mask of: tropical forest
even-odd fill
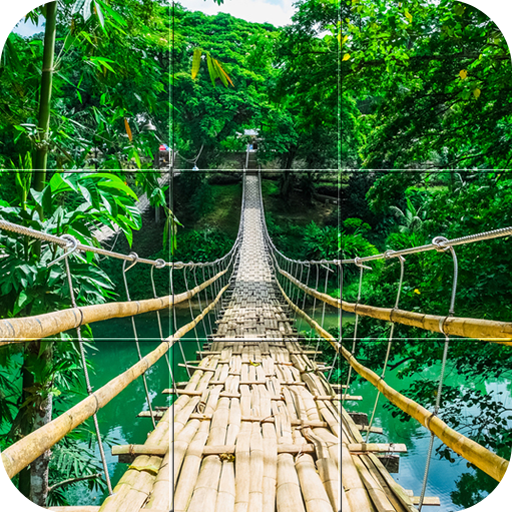
[[[0,490],[13,510],[36,510],[31,504],[59,512],[371,512],[460,511],[481,503],[506,479],[512,444],[512,257],[509,249],[512,233],[512,136],[511,55],[498,26],[480,10],[455,0],[225,0],[54,0],[24,14],[5,40],[0,62],[0,456]]]

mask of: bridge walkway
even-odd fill
[[[160,344],[154,351],[65,413],[5,449],[1,458],[11,479],[79,425],[92,416],[173,348],[182,346],[184,335],[210,312],[217,311],[217,327],[201,350],[192,374],[188,381],[163,391],[177,397],[170,408],[150,411],[151,417],[160,419],[144,444],[114,447],[113,453],[131,464],[103,505],[55,508],[64,512],[302,512],[413,512],[419,499],[396,483],[386,465],[391,453],[404,451],[400,444],[365,443],[361,434],[366,428],[341,407],[342,398],[348,402],[358,397],[338,394],[344,387],[330,385],[325,364],[318,361],[320,341],[311,347],[300,337],[294,326],[294,316],[300,315],[356,372],[377,388],[386,398],[420,422],[449,447],[499,481],[507,469],[509,462],[449,428],[435,415],[391,388],[385,381],[363,365],[335,338],[293,302],[295,290],[285,291],[287,281],[305,293],[332,306],[386,321],[399,322],[446,334],[469,335],[493,343],[510,344],[511,323],[474,319],[422,315],[421,325],[412,312],[347,303],[308,286],[309,276],[302,282],[302,272],[309,263],[325,269],[326,283],[330,266],[342,265],[339,260],[307,262],[289,259],[276,249],[266,231],[258,173],[248,171],[245,176],[243,206],[239,236],[230,253],[210,264],[214,275],[193,289],[177,295],[146,300],[69,309],[35,317],[0,320],[0,346],[36,340],[95,321],[159,310],[194,297],[211,285],[214,290],[203,312]],[[3,221],[0,228],[68,248],[69,242]],[[451,245],[478,241],[511,233],[512,227],[452,241]],[[126,262],[150,264],[160,269],[174,264],[115,254]],[[416,249],[420,251],[443,249],[438,243]],[[78,244],[73,250],[101,252]],[[435,499],[426,499],[422,505],[438,504]],[[396,256],[397,252],[365,258]],[[297,295],[296,302],[306,301]]]
[[[389,474],[383,477],[387,483],[369,481],[364,466],[358,465],[358,489],[349,488],[344,480],[341,487],[341,459],[340,440],[342,430],[340,397],[325,378],[322,364],[315,362],[317,351],[306,348],[293,326],[294,322],[277,286],[264,233],[264,222],[258,177],[249,174],[246,178],[241,246],[234,276],[211,342],[185,388],[164,390],[179,395],[170,410],[165,413],[156,430],[166,431],[170,421],[170,443],[165,454],[160,446],[158,456],[145,455],[135,461],[99,510],[103,512],[125,511],[166,510],[170,506],[174,512],[336,512],[341,509],[355,512],[389,510],[416,510],[404,490],[399,493],[406,505],[392,496],[398,487]],[[354,498],[356,494],[366,496],[365,507],[356,508]],[[151,433],[148,444],[167,443],[160,435]],[[161,500],[161,489],[167,482],[169,495]],[[389,502],[397,507],[382,509],[379,504]],[[357,455],[359,460],[369,460],[372,454]],[[343,437],[351,430],[343,424]],[[171,463],[173,470],[172,486],[169,468]]]

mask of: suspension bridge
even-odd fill
[[[360,292],[355,305],[327,295],[328,281],[336,278],[343,287],[343,265],[357,265],[362,280],[366,259],[303,261],[289,259],[276,248],[266,229],[259,173],[248,169],[244,174],[243,201],[238,235],[232,248],[223,258],[202,264],[155,261],[84,245],[71,237],[58,237],[0,220],[0,229],[59,247],[65,252],[51,264],[64,263],[69,284],[71,308],[35,317],[0,319],[0,346],[46,338],[76,328],[89,397],[2,451],[2,460],[9,479],[49,452],[53,446],[87,419],[93,417],[109,495],[100,506],[52,507],[63,512],[169,512],[338,512],[370,512],[413,511],[439,503],[436,498],[425,496],[429,459],[422,489],[402,489],[387,469],[394,453],[406,451],[403,445],[369,442],[369,435],[383,432],[361,415],[348,413],[344,404],[361,398],[349,394],[352,369],[374,385],[386,398],[410,415],[457,453],[499,481],[508,467],[509,462],[450,428],[437,417],[438,407],[431,412],[391,388],[385,381],[386,358],[381,377],[358,362],[351,351],[323,327],[326,307],[356,313],[355,344],[357,340],[357,319],[362,315],[439,332],[445,336],[444,368],[449,338],[453,335],[512,345],[512,323],[454,317],[452,308],[447,316],[421,315],[399,309],[399,292],[394,308],[379,308],[360,304]],[[111,485],[97,414],[140,376],[144,381],[148,410],[145,414],[154,424],[146,439],[134,444],[113,447],[112,453],[129,466],[115,487]],[[98,390],[91,389],[80,326],[118,317],[131,317],[140,360]],[[123,275],[128,301],[77,308],[69,262],[73,253],[88,251],[123,260]],[[170,387],[161,391],[176,398],[169,408],[153,408],[144,373],[164,357],[168,362]],[[451,251],[457,270],[454,246],[512,234],[510,228],[456,240],[436,239],[431,245],[369,257],[398,258],[402,265],[404,252]],[[150,353],[142,357],[135,318],[148,311],[156,311],[162,343]],[[130,301],[128,270],[135,264],[149,265],[154,298]],[[175,304],[189,301],[191,321],[179,329],[174,319],[174,334],[164,339],[159,311],[170,308],[175,320]],[[175,294],[172,284],[169,297],[156,297],[154,271],[182,272],[187,291]],[[177,382],[169,351],[180,350],[190,380]],[[315,341],[301,339],[295,327],[295,319],[302,318],[318,335]],[[333,371],[343,361],[350,366],[348,381],[343,385],[331,383]],[[333,346],[336,356],[332,363],[321,362],[320,339]],[[186,361],[184,344],[197,345],[198,362]],[[206,343],[197,336],[186,338],[200,323],[209,335]],[[313,302],[313,314],[305,313],[306,299]],[[200,313],[194,317],[192,298],[198,302]]]

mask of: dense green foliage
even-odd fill
[[[189,12],[176,3],[173,12],[177,31],[172,51],[173,78],[174,82],[173,93],[174,117],[175,121],[174,142],[180,150],[193,156],[204,146],[198,164],[202,169],[218,162],[219,151],[234,143],[236,132],[243,132],[243,128],[251,128],[266,101],[268,83],[275,74],[271,58],[273,43],[278,35],[275,28],[270,25],[260,25],[235,18],[227,14],[208,16],[200,12]],[[206,69],[201,70],[195,80],[190,76],[192,47],[203,48],[221,62],[233,84],[224,87],[220,79],[212,81]]]
[[[343,18],[348,20],[343,29],[342,55],[343,100],[342,104],[343,162],[350,167],[364,166],[370,168],[460,168],[475,167],[482,168],[507,167],[512,156],[510,149],[512,104],[510,98],[511,62],[506,41],[494,23],[476,8],[454,0],[415,0],[411,2],[342,0]]]
[[[137,196],[116,174],[103,172],[90,173],[78,172],[71,173],[53,172],[40,192],[31,187],[34,174],[32,170],[19,171],[4,171],[2,177],[9,186],[2,190],[0,198],[0,218],[54,236],[72,236],[85,245],[99,245],[92,235],[90,225],[106,225],[121,229],[131,244],[133,229],[139,229],[141,224],[140,213],[134,204]],[[56,338],[60,343],[46,340],[4,347],[0,355],[0,382],[4,385],[0,394],[0,444],[6,447],[33,430],[39,411],[48,409],[55,414],[67,403],[72,387],[75,393],[79,390],[81,366],[75,333],[62,333]],[[5,256],[1,258],[0,268],[3,278],[0,284],[0,316],[4,318],[42,314],[69,308],[72,302],[68,279],[64,261],[50,267],[50,263],[63,253],[61,248],[19,234],[2,231],[0,235],[0,249]],[[77,306],[103,303],[114,298],[114,284],[100,264],[98,256],[91,253],[82,254],[75,252],[68,257]],[[83,428],[55,448],[53,457],[49,463],[53,471],[48,482],[49,487],[63,480],[95,475],[99,468],[98,463],[92,461],[93,455],[80,447],[80,443],[88,442],[90,446],[94,443],[90,430]],[[61,487],[57,487],[48,496],[50,503],[66,503]],[[30,485],[23,470],[17,480],[20,489],[26,496],[30,496]],[[97,476],[88,480],[90,488],[103,487]],[[86,326],[81,329],[85,340],[91,337],[90,328]],[[56,400],[64,391],[69,391],[63,401]]]
[[[342,212],[342,257],[366,256],[373,253],[407,248],[430,243],[434,237],[441,235],[449,239],[508,226],[512,223],[511,196],[512,177],[507,172],[481,171],[448,172],[352,171],[343,175]],[[452,427],[506,458],[510,456],[510,427],[512,418],[501,394],[485,391],[485,384],[512,377],[512,358],[509,348],[482,341],[453,339],[449,351],[449,371],[458,375],[458,385],[445,386],[439,416]],[[511,311],[509,297],[511,293],[509,237],[456,247],[458,273],[455,316],[510,321]],[[405,257],[405,272],[399,307],[405,310],[447,316],[454,279],[453,261],[449,253],[432,251]],[[436,369],[438,375],[443,346],[438,335],[396,323],[391,358],[390,369],[397,369],[399,377],[417,377],[404,394],[432,410],[434,404],[438,378],[426,377],[428,369]],[[394,307],[401,267],[395,257],[388,260],[367,263],[373,270],[364,270],[361,302],[382,307]],[[380,374],[387,346],[389,324],[360,316],[356,355],[365,364]],[[455,504],[467,507],[481,500],[485,491],[490,492],[496,484],[479,471],[463,474],[452,497]],[[344,265],[343,299],[356,301],[360,272],[354,265]],[[354,326],[349,322],[344,324],[342,334],[347,348],[351,350]],[[437,450],[437,455],[448,460],[458,457],[442,444]],[[409,418],[393,406],[385,405],[406,422]],[[343,366],[342,380],[347,378],[347,370]]]
[[[176,31],[172,53],[173,75],[172,99],[174,120],[173,142],[189,160],[199,154],[199,168],[211,168],[220,164],[220,151],[244,149],[241,135],[244,129],[258,129],[263,139],[258,156],[260,160],[278,159],[280,167],[288,169],[301,165],[310,168],[335,168],[338,164],[338,130],[337,107],[339,87],[337,70],[339,45],[337,36],[339,11],[335,0],[302,1],[296,3],[297,11],[290,26],[279,30],[268,24],[250,23],[222,13],[216,16],[207,16],[199,12],[189,12],[178,4],[173,7]],[[222,80],[222,73],[215,79],[194,58],[198,49],[203,50],[202,60],[209,61],[210,56],[221,62],[229,81]],[[195,65],[199,71],[196,78],[189,72]]]
[[[133,167],[152,166],[152,154],[157,143],[153,132],[144,132],[143,127],[151,120],[159,128],[158,136],[166,140],[168,136],[169,102],[168,56],[169,18],[166,7],[156,2],[146,2],[142,5],[135,1],[110,3],[103,18],[85,11],[72,11],[72,2],[58,2],[56,53],[54,68],[50,128],[49,168],[79,168],[93,164],[100,168],[114,169],[127,167],[127,160],[133,159]],[[14,33],[9,36],[3,55],[0,80],[3,92],[0,102],[0,164],[4,167],[19,165],[17,155],[35,150],[43,42],[42,33],[26,39]],[[31,18],[42,16],[36,10]]]

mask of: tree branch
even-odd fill
[[[414,358],[412,357],[408,357],[406,358],[405,358],[399,362],[393,365],[388,366],[389,371],[390,370],[393,370],[402,364],[410,360],[414,360]]]
[[[53,486],[49,487],[48,492],[51,492],[57,488],[84,480],[96,478],[101,476],[103,474],[99,473],[95,473],[97,474],[88,475],[80,477],[73,478],[65,480],[53,485]]]

